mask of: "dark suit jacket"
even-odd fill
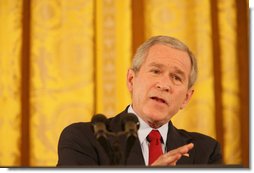
[[[61,134],[59,141],[58,148],[58,161],[57,166],[77,166],[110,165],[110,160],[107,154],[103,148],[98,141],[97,141],[93,132],[93,127],[91,123],[80,122],[72,124],[65,128]],[[182,157],[179,161],[178,159],[177,165],[183,164],[187,165],[198,164],[218,164],[222,163],[222,157],[219,143],[211,137],[198,133],[189,132],[175,128],[171,122],[169,122],[168,125],[169,126],[168,130],[166,146],[168,151],[174,149],[191,142],[194,144],[194,148],[189,151],[189,157]],[[122,151],[122,159],[118,158],[121,165],[138,165],[145,166],[140,144],[138,139],[137,139],[129,153],[128,159],[124,159],[125,155]],[[108,125],[109,131],[118,132],[122,130],[121,125],[121,117],[126,111],[125,111],[112,118],[109,119],[109,123]],[[119,145],[116,145],[124,152],[126,143],[125,137],[120,137],[118,141],[119,141]],[[113,137],[108,139],[113,141]]]

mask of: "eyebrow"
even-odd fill
[[[163,64],[153,62],[148,65],[150,66],[154,66],[160,68],[164,68],[165,66],[165,68],[167,67]],[[173,67],[176,72],[177,73],[181,74],[185,74],[184,71],[175,66]]]
[[[160,68],[165,68],[167,67],[163,64],[152,62],[148,65],[150,66],[154,66]],[[173,67],[176,73],[184,77],[185,77],[185,75],[184,71],[183,71],[177,67],[175,66]]]
[[[183,71],[176,67],[173,68],[175,69],[177,74],[181,74],[179,75],[185,76],[185,73]]]

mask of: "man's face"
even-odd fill
[[[188,89],[188,85],[191,68],[191,62],[189,57],[187,53],[161,44],[157,44],[152,46],[149,50],[146,58],[139,71],[135,73],[131,68],[128,72],[127,80],[128,88],[131,93],[132,97],[132,105],[135,112],[146,122],[152,127],[157,128],[166,123],[171,119],[173,115],[177,113],[179,109],[181,109],[185,107],[193,93],[193,89]]]

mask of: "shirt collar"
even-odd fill
[[[145,138],[149,135],[148,134],[154,129],[150,127],[146,122],[141,119],[137,113],[133,110],[132,106],[131,104],[128,108],[128,113],[134,113],[137,117],[139,121],[140,125],[139,129],[138,130],[138,136],[141,144],[142,143],[147,139]],[[167,123],[160,127],[161,128],[155,129],[159,131],[163,139],[164,144],[167,139],[168,125],[168,123]]]

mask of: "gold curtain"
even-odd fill
[[[153,35],[168,35],[176,37],[187,43],[197,57],[199,66],[199,76],[195,88],[195,92],[190,104],[172,119],[176,127],[207,134],[219,140],[222,145],[225,164],[242,164],[249,167],[249,148],[242,145],[243,141],[248,143],[248,104],[248,5],[248,1],[229,0],[225,1],[219,0],[137,0],[42,0],[0,0],[0,101],[1,105],[0,114],[0,166],[55,166],[57,161],[57,144],[59,136],[63,128],[72,123],[80,121],[90,121],[92,115],[96,113],[102,113],[110,117],[122,111],[130,102],[130,97],[126,85],[126,73],[131,61],[134,51],[141,42]]]
[[[96,35],[95,33],[96,41],[95,53],[96,61],[96,70],[95,74],[96,80],[96,98],[95,109],[96,113],[102,113],[110,117],[115,115],[124,109],[130,102],[130,97],[126,85],[126,80],[127,70],[130,65],[131,57],[131,11],[130,7],[131,1],[129,0],[120,1],[114,0],[97,0],[95,5],[96,15],[96,21],[95,25]]]
[[[21,1],[17,0],[11,1],[4,1],[0,0],[0,18],[1,22],[0,27],[0,103],[1,107],[0,112],[0,151],[0,166],[11,165],[18,165],[20,156],[19,146],[21,138],[21,126],[20,128],[21,119],[20,108],[21,110],[20,101],[21,94],[20,89],[20,61],[21,53],[20,55],[21,47],[21,23],[22,5]]]
[[[31,108],[30,115],[30,129],[31,135],[30,139],[31,145],[30,151],[31,165],[54,165],[57,159],[56,154],[57,139],[62,129],[71,122],[84,121],[89,121],[90,117],[93,113],[94,103],[93,92],[94,94],[93,67],[93,34],[93,0],[60,1],[44,0],[33,0],[31,6],[31,44],[30,48],[31,64],[31,81],[30,85],[31,99],[30,104]]]

